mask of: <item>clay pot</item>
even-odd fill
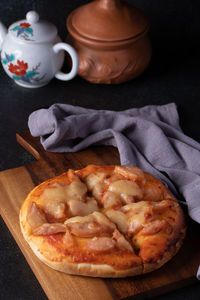
[[[137,8],[125,2],[118,0],[97,0],[76,9],[67,17],[67,27],[69,34],[67,40],[78,52],[80,64],[78,74],[85,79],[93,83],[117,84],[134,78],[142,73],[148,65],[151,57],[151,45],[147,34],[149,29],[149,23],[145,14]]]

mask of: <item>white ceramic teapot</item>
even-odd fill
[[[0,39],[1,61],[5,71],[16,83],[24,87],[35,88],[46,85],[54,76],[61,80],[71,80],[78,72],[79,61],[77,53],[70,45],[61,42],[61,40],[57,33],[57,28],[52,24],[46,21],[40,20],[38,13],[34,11],[29,11],[26,16],[27,19],[16,22],[9,27],[8,31],[2,23],[0,23]],[[71,56],[72,64],[72,68],[70,72],[66,74],[60,71],[64,61],[64,53],[63,49]]]

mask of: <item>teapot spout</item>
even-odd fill
[[[3,23],[1,21],[0,24],[0,52],[2,49],[2,45],[6,35],[7,35],[7,29]]]

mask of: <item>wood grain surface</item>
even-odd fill
[[[98,147],[92,148],[76,153],[61,154],[51,153],[44,151],[38,139],[32,137],[28,132],[21,134],[17,134],[17,140],[25,149],[34,155],[38,159],[34,163],[21,167],[0,172],[0,189],[1,193],[0,202],[0,209],[1,215],[23,253],[49,299],[54,300],[62,300],[66,299],[70,300],[83,299],[92,300],[97,299],[120,299],[132,296],[132,299],[142,299],[165,293],[172,290],[197,282],[196,278],[196,274],[200,260],[200,251],[199,226],[190,220],[188,222],[188,229],[186,238],[181,249],[173,259],[161,268],[151,273],[134,277],[123,279],[103,279],[68,275],[54,270],[45,265],[34,255],[20,232],[18,217],[20,208],[25,198],[34,186],[48,179],[65,171],[69,168],[78,169],[92,163],[101,165],[106,164],[115,164],[119,163],[119,158],[117,150],[111,147]]]

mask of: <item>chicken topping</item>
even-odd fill
[[[110,184],[109,188],[108,190],[121,196],[121,197],[124,201],[126,204],[126,195],[131,196],[132,196],[132,203],[134,200],[134,198],[140,199],[143,197],[143,193],[141,189],[138,185],[138,184],[132,181],[126,180],[119,180]],[[129,199],[128,201],[130,201],[130,196]]]
[[[113,174],[107,178],[105,178],[104,183],[105,181],[106,185],[109,185],[114,182],[119,180],[123,180],[125,178],[123,176],[117,173],[115,173]]]
[[[130,244],[121,233],[117,230],[116,229],[113,233],[113,237],[116,241],[119,248],[122,249],[126,249],[133,252],[133,250]]]
[[[115,247],[116,243],[112,238],[106,237],[94,237],[94,238],[88,241],[86,245],[85,245],[87,249],[92,251],[95,252],[101,253],[104,252],[108,252],[112,250]]]
[[[80,237],[84,237],[86,238],[93,237],[98,235],[102,232],[102,228],[98,223],[92,222],[86,222],[84,223],[68,223],[67,225],[73,235]]]
[[[40,208],[35,202],[31,202],[28,207],[27,216],[26,218],[29,225],[33,228],[35,228],[47,222],[46,217],[44,213]]]
[[[87,249],[98,252],[107,252],[111,250],[116,247],[120,248],[121,249],[125,249],[133,252],[133,250],[130,244],[129,243],[120,232],[116,229],[115,229],[113,233],[112,237],[96,237],[91,240],[87,242],[86,247]]]
[[[131,180],[136,181],[139,185],[144,186],[144,185],[146,181],[144,173],[142,170],[136,167],[130,166],[116,166],[114,170],[114,172],[115,172],[122,175],[127,178]]]
[[[161,231],[169,225],[167,222],[168,221],[162,220],[156,220],[146,225],[145,226],[141,231],[140,234],[147,235],[153,235]]]
[[[121,206],[120,196],[119,195],[109,191],[107,191],[104,195],[102,199],[103,204],[104,206],[104,208],[113,207],[111,206],[116,206],[120,205]]]
[[[110,222],[104,215],[98,212],[95,212],[87,216],[81,217],[80,216],[71,218],[64,222],[71,232],[73,234],[76,236],[83,237],[89,237],[98,236],[103,233],[111,233],[116,229],[115,225]]]
[[[144,187],[144,200],[147,201],[152,201],[157,202],[155,201],[160,201],[162,200],[164,196],[163,192],[163,188],[161,184],[156,182],[149,182],[147,181]]]
[[[63,224],[59,223],[55,223],[49,224],[50,223],[45,223],[40,226],[34,229],[33,228],[32,234],[35,235],[50,235],[59,233],[66,232],[66,226]]]
[[[153,203],[153,212],[157,213],[161,213],[165,211],[169,208],[175,205],[176,203],[174,201],[166,200],[162,200],[161,202]]]

